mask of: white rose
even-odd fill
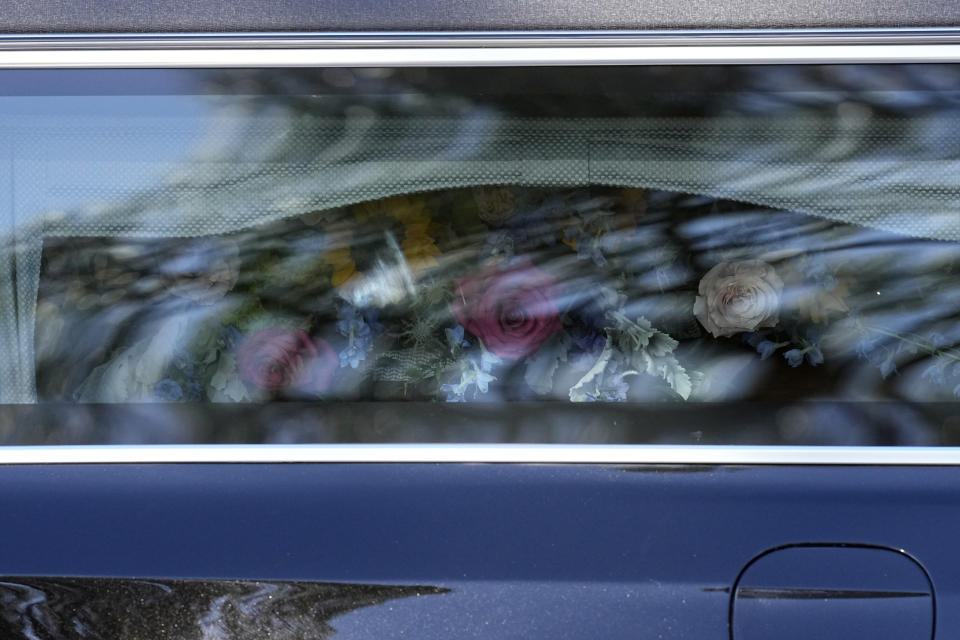
[[[729,336],[742,332],[755,330],[762,327],[774,327],[779,321],[779,306],[783,283],[771,265],[759,260],[748,260],[736,262],[722,262],[713,267],[699,283],[699,293],[694,304],[694,313],[699,321],[714,337]]]

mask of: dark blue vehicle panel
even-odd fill
[[[949,467],[776,467],[445,465],[234,465],[9,466],[0,469],[0,513],[5,514],[0,572],[7,577],[42,576],[317,582],[421,588],[420,596],[358,602],[356,610],[337,613],[328,623],[345,637],[411,637],[730,638],[731,591],[747,564],[768,550],[789,545],[845,545],[901,551],[923,567],[933,586],[938,637],[948,637],[959,627],[956,532],[960,526],[960,469]],[[858,637],[880,637],[868,625]]]

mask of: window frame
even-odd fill
[[[241,34],[173,35],[142,34],[88,35],[66,34],[0,36],[0,69],[215,68],[414,66],[450,67],[459,66],[676,65],[926,63],[960,63],[960,28],[677,32],[502,32]],[[491,444],[335,444],[307,445],[0,446],[0,465],[45,464],[239,463],[457,463],[785,465],[960,465],[960,447],[706,446],[621,445]]]

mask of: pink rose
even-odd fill
[[[275,391],[291,388],[306,393],[318,393],[327,389],[339,364],[339,359],[330,344],[321,339],[312,340],[304,331],[292,328],[270,328],[259,331],[241,344],[237,351],[237,362],[241,379],[264,389]]]
[[[488,350],[498,356],[508,359],[517,359],[534,352],[562,326],[556,301],[559,296],[559,285],[551,275],[527,262],[504,270],[493,267],[456,281],[451,311],[463,327],[482,340]]]

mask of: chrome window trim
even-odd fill
[[[960,466],[960,447],[891,447],[770,446],[574,445],[528,444],[330,444],[326,445],[158,445],[136,446],[28,446],[0,447],[0,465],[69,464],[262,463],[495,463],[518,464],[674,465],[797,465]]]
[[[0,68],[154,68],[356,66],[468,66],[684,64],[802,64],[960,61],[960,28],[945,29],[752,31],[748,32],[492,32],[276,34],[132,34],[0,36]]]
[[[675,46],[787,44],[804,45],[871,44],[960,44],[960,27],[942,28],[866,29],[815,29],[659,31],[459,31],[413,32],[409,31],[371,32],[318,32],[196,33],[166,34],[161,33],[111,34],[0,34],[0,50],[26,50],[64,48],[84,49],[245,48],[438,47],[620,46]]]

